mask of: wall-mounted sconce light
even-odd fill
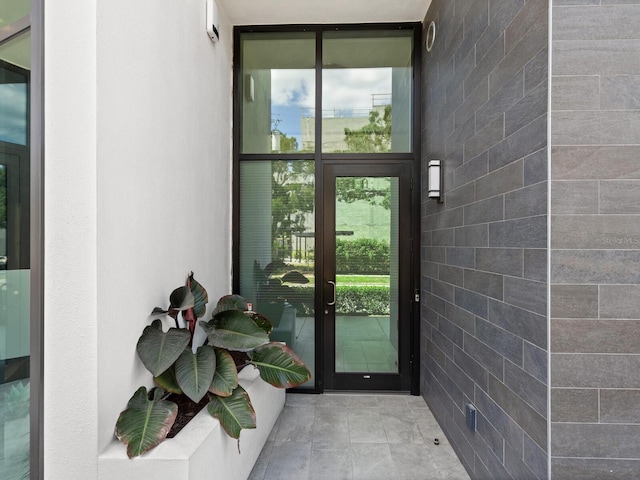
[[[442,197],[443,173],[442,163],[441,160],[430,160],[428,163],[428,197],[437,199],[438,203],[442,203],[443,201]]]
[[[431,21],[428,26],[425,43],[426,49],[428,53],[432,50],[435,39],[436,31],[436,26],[434,21]]]
[[[217,6],[214,0],[206,0],[206,29],[209,36],[214,43],[219,41],[219,19]]]

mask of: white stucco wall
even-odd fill
[[[150,385],[152,380],[135,355],[135,345],[153,306],[167,306],[169,291],[183,283],[190,269],[207,289],[212,303],[231,290],[231,227],[232,28],[221,6],[221,41],[214,45],[205,33],[205,0],[186,0],[159,4],[151,0],[123,1],[71,0],[47,3],[45,10],[45,378],[45,478],[97,478],[97,456],[111,439],[116,417],[138,385]]]

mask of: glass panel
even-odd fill
[[[3,28],[30,14],[31,0],[10,0],[2,2],[2,6],[0,9],[0,28]]]
[[[336,223],[335,227],[336,255],[336,323],[335,330],[336,372],[398,373],[398,177],[337,177],[336,182]]]
[[[28,104],[30,49],[30,34],[26,33],[0,45],[0,478],[10,480],[29,478],[29,398],[30,394],[29,371],[29,285],[30,281],[29,260],[29,193]],[[15,9],[17,2],[9,2],[9,5],[0,7],[0,18],[22,17],[26,13]]]
[[[322,110],[322,152],[410,152],[412,140],[411,129],[412,99],[412,64],[413,34],[409,31],[364,31],[348,32],[327,32],[323,35]]]
[[[244,162],[240,166],[240,294],[253,304],[253,309],[263,314],[273,322],[275,328],[270,338],[286,343],[299,355],[313,373],[315,362],[315,330],[314,307],[315,281],[314,275],[315,219],[315,162],[298,160],[291,161],[275,160],[271,161]],[[313,377],[304,387],[312,388],[315,383]]]
[[[241,41],[241,55],[240,90],[242,94],[242,114],[241,149],[242,153],[266,153],[313,152],[315,147],[314,126],[304,122],[312,114],[315,104],[315,33],[294,33],[253,33],[243,34]]]

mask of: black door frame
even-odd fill
[[[410,163],[412,172],[411,185],[412,209],[410,247],[411,256],[410,269],[411,285],[406,289],[411,292],[420,292],[420,212],[421,158],[422,56],[422,24],[418,22],[400,23],[356,24],[326,24],[234,26],[233,114],[234,118],[233,141],[233,195],[232,232],[233,292],[240,292],[240,162],[272,160],[314,160],[316,171],[316,213],[315,232],[322,232],[324,194],[322,184],[325,165],[347,162],[354,164],[401,164]],[[412,111],[412,151],[408,153],[378,153],[374,154],[354,153],[343,154],[333,153],[329,154],[321,152],[322,122],[315,122],[316,153],[241,154],[242,99],[241,58],[241,37],[243,33],[268,32],[316,32],[316,74],[315,99],[316,111],[321,111],[322,79],[322,33],[326,31],[395,30],[410,30],[413,34]],[[410,385],[402,387],[414,395],[419,395],[420,359],[420,305],[419,298],[415,296],[410,313],[409,342]],[[320,346],[325,336],[324,328],[322,295],[316,292],[315,310],[316,320],[315,336],[316,340],[315,365],[315,387],[311,389],[293,389],[302,393],[322,393],[326,387],[323,369],[325,354]],[[316,238],[315,278],[321,278],[324,263],[322,235],[318,234]]]
[[[380,163],[342,162],[324,165],[322,182],[324,189],[324,214],[322,231],[324,250],[324,260],[322,266],[322,276],[317,278],[316,285],[321,282],[322,286],[317,293],[322,303],[322,309],[316,313],[316,318],[322,325],[324,336],[322,340],[325,362],[322,366],[326,390],[409,391],[411,387],[411,322],[414,299],[412,294],[411,261],[411,220],[414,214],[412,206],[411,191],[412,166],[410,162]],[[399,181],[399,192],[398,231],[399,239],[398,318],[399,322],[398,357],[398,373],[335,373],[335,305],[330,305],[334,299],[335,291],[328,285],[327,280],[336,281],[335,248],[335,178],[348,176],[387,177],[397,177]]]

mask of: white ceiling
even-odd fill
[[[233,25],[283,24],[312,24],[335,23],[412,22],[423,20],[431,0],[215,0],[219,7],[224,10]]]

